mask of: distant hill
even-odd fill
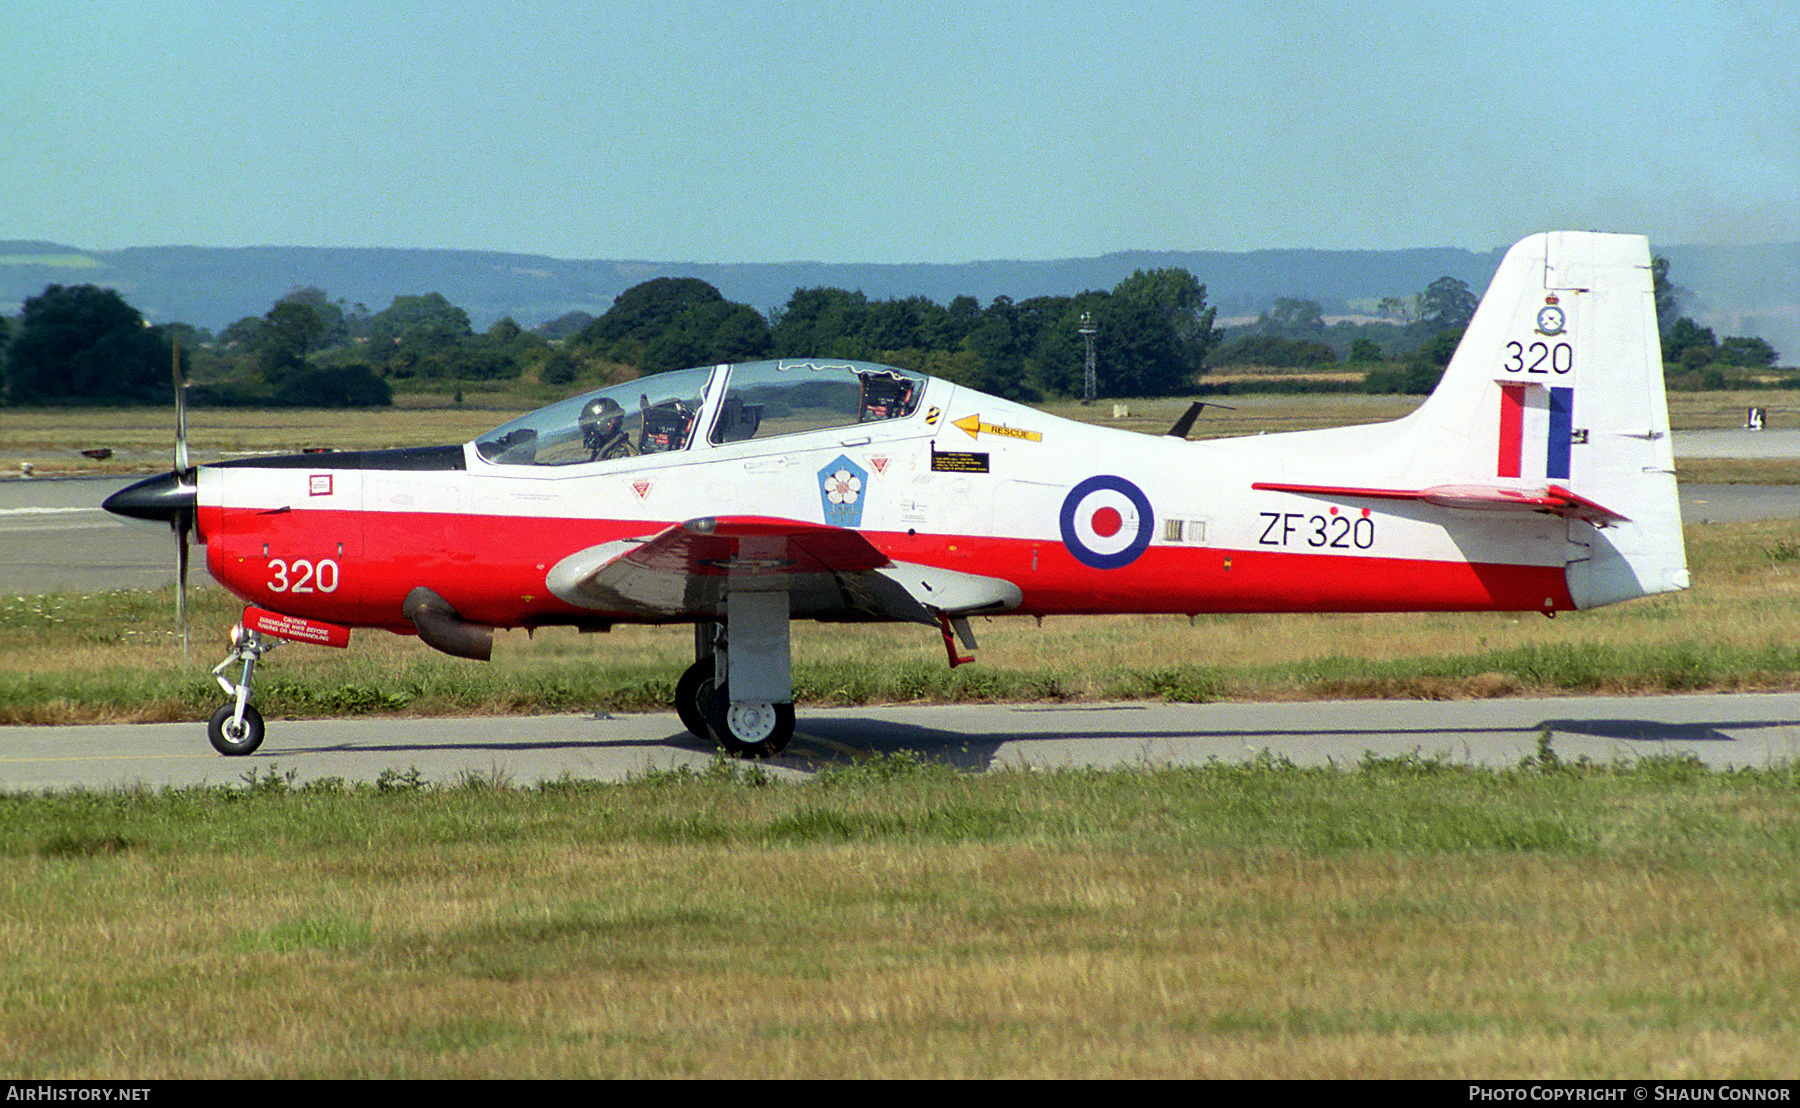
[[[167,246],[98,251],[36,241],[0,241],[0,312],[12,314],[49,284],[96,284],[116,288],[153,322],[184,321],[216,331],[245,316],[265,314],[275,299],[297,287],[318,287],[335,299],[381,311],[397,296],[437,291],[469,313],[478,330],[507,315],[529,328],[577,308],[598,316],[627,288],[655,277],[695,277],[710,282],[729,299],[766,311],[784,304],[795,289],[822,286],[859,289],[872,299],[921,295],[943,304],[966,293],[986,304],[1001,294],[1017,300],[1112,287],[1136,269],[1184,267],[1204,283],[1221,317],[1255,316],[1283,295],[1318,301],[1327,315],[1352,314],[1384,296],[1412,296],[1443,275],[1458,278],[1478,292],[1484,290],[1504,252],[1440,248],[1370,251],[1274,250],[1246,252],[1125,251],[1096,257],[1047,261],[982,261],[960,264],[690,263],[631,260],[563,260],[534,255],[476,251],[275,247],[231,248]],[[1695,294],[1689,310],[1724,334],[1760,333],[1792,360],[1800,357],[1800,243],[1753,246],[1658,246],[1655,251],[1670,258],[1673,280]]]

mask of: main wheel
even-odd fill
[[[674,707],[683,725],[697,738],[708,739],[713,737],[707,723],[707,709],[712,695],[716,661],[711,656],[696,662],[687,669],[678,682],[674,696]]]
[[[732,704],[728,686],[715,689],[709,703],[707,717],[711,735],[728,753],[741,758],[763,758],[778,754],[792,738],[795,722],[793,703]]]
[[[254,752],[262,743],[265,731],[263,719],[259,711],[249,704],[245,705],[241,726],[234,723],[235,705],[228,703],[217,710],[209,721],[208,736],[212,746],[221,754],[229,756],[243,756]]]

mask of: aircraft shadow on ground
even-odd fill
[[[1737,741],[1730,732],[1800,726],[1800,721],[1760,720],[1675,723],[1641,719],[1548,719],[1526,726],[1482,725],[1398,728],[1379,724],[1335,728],[1137,729],[1087,726],[981,735],[883,719],[837,716],[829,718],[802,718],[791,746],[772,763],[807,773],[901,751],[968,770],[992,769],[1003,746],[1070,741],[1143,743],[1146,765],[1157,761],[1153,752],[1185,739],[1226,740],[1239,750],[1278,749],[1289,739],[1342,739],[1343,745],[1336,755],[1353,762],[1375,746],[1389,747],[1395,737],[1416,738],[1422,751],[1452,750],[1473,737],[1513,734],[1525,750],[1534,736],[1548,729],[1552,736],[1575,736],[1649,746],[1667,743],[1725,743]],[[712,755],[718,747],[683,730],[662,735],[626,738],[602,737],[528,741],[405,742],[321,744],[301,750],[287,749],[280,754],[347,752],[395,754],[456,751],[644,750],[671,749]]]
[[[1372,747],[1356,740],[1390,740],[1397,736],[1418,738],[1424,751],[1448,749],[1477,736],[1517,735],[1522,749],[1547,728],[1552,736],[1575,736],[1649,746],[1670,743],[1729,743],[1739,741],[1731,732],[1800,726],[1797,721],[1763,720],[1676,723],[1641,719],[1548,719],[1529,726],[1501,727],[1480,724],[1421,728],[1399,728],[1375,724],[1364,727],[1314,728],[1121,730],[1095,727],[1010,733],[1000,736],[977,736],[911,724],[857,718],[806,721],[797,731],[797,738],[821,739],[852,757],[907,752],[966,768],[989,769],[1002,745],[1073,740],[1142,742],[1147,749],[1188,738],[1241,741],[1245,750],[1271,748],[1293,738],[1337,738],[1345,741],[1338,755],[1354,762]]]
[[[1553,719],[1540,722],[1537,729],[1547,728],[1554,734],[1570,734],[1618,741],[1654,743],[1669,742],[1729,742],[1738,741],[1726,730],[1735,731],[1794,726],[1793,721],[1739,721],[1708,723],[1675,723],[1638,719]]]
[[[994,739],[908,724],[866,719],[840,719],[827,721],[806,721],[797,729],[794,743],[773,763],[805,771],[903,751],[966,768],[987,768],[1001,743],[1084,736],[1079,733],[1010,734]],[[658,750],[671,749],[710,755],[720,750],[716,744],[681,730],[664,735],[626,738],[601,737],[537,741],[473,740],[455,742],[415,741],[322,743],[303,747],[267,748],[260,752],[268,756],[292,757],[307,754],[386,754],[393,755],[458,752],[502,753],[540,751]],[[603,717],[592,717],[595,723],[605,722]]]

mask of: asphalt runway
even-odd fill
[[[823,768],[902,749],[976,771],[1002,767],[1146,767],[1245,762],[1265,751],[1305,765],[1356,765],[1365,755],[1441,757],[1460,764],[1511,767],[1535,752],[1546,728],[1558,758],[1607,762],[1690,753],[1714,768],[1767,766],[1800,757],[1800,693],[1644,697],[1584,697],[1445,702],[1347,701],[1187,705],[1154,703],[893,706],[803,710],[795,740],[766,767],[779,778],[802,779]],[[7,728],[0,744],[0,790],[93,787],[233,785],[272,773],[295,775],[296,784],[331,776],[368,783],[388,772],[450,783],[469,777],[521,785],[564,777],[614,781],[684,766],[702,770],[714,759],[714,747],[683,732],[672,712],[633,715],[271,721],[264,747],[249,757],[226,758],[210,750],[203,723]]]
[[[1800,457],[1800,429],[1769,429],[1758,431],[1739,429],[1708,429],[1671,432],[1676,458],[1718,458],[1767,459]]]
[[[176,550],[173,532],[163,524],[124,521],[99,509],[106,496],[140,478],[42,479],[0,481],[0,595],[35,595],[63,591],[88,592],[118,589],[156,589],[174,582]],[[196,549],[190,585],[211,585],[201,560],[204,551]]]

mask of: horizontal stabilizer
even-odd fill
[[[1548,485],[1536,492],[1502,487],[1461,484],[1435,486],[1414,490],[1405,490],[1265,482],[1256,482],[1251,487],[1257,490],[1287,492],[1331,498],[1360,498],[1421,501],[1443,507],[1492,511],[1528,511],[1548,513],[1581,520],[1598,527],[1630,521],[1627,517],[1557,485]]]

